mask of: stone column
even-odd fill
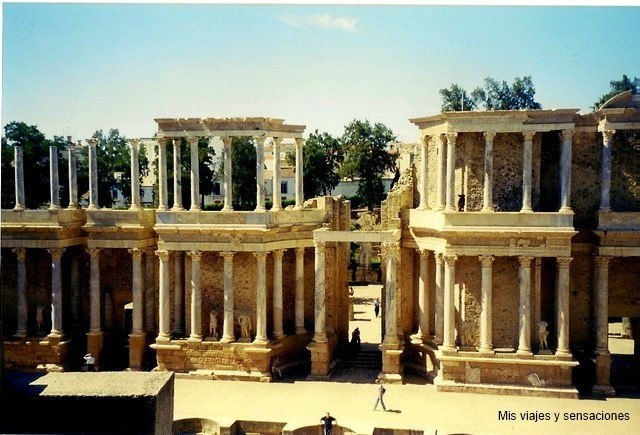
[[[295,330],[296,334],[302,334],[307,332],[304,326],[304,257],[305,247],[295,248],[296,260],[296,279],[295,302]]]
[[[233,206],[232,199],[233,201],[232,182],[232,137],[221,137],[224,147],[224,192],[224,206],[222,211],[233,211]]]
[[[608,354],[608,306],[609,302],[608,293],[608,284],[609,262],[611,257],[605,256],[595,256],[596,273],[595,286],[595,302],[596,308],[595,312],[596,322],[596,354]]]
[[[17,260],[17,330],[15,334],[16,337],[22,338],[26,337],[27,333],[28,307],[27,307],[26,268],[26,248],[14,248],[12,251],[16,254]]]
[[[436,309],[435,314],[435,331],[436,335],[435,340],[437,344],[443,344],[444,326],[444,259],[442,253],[435,253],[435,290],[436,292],[435,297],[436,301],[435,306]]]
[[[181,173],[182,166],[181,163],[181,138],[173,138],[173,184],[174,190],[173,206],[170,211],[180,211],[184,210],[182,202]]]
[[[400,254],[399,242],[384,242],[382,247],[386,265],[385,294],[385,309],[384,313],[385,327],[385,333],[383,343],[388,344],[398,344],[397,329],[397,305],[396,301],[397,287],[397,273],[396,269]]]
[[[15,205],[14,210],[23,210],[27,207],[25,205],[24,174],[24,169],[23,148],[20,146],[14,146],[14,154],[15,176]]]
[[[233,277],[233,258],[234,252],[221,252],[220,254],[224,259],[223,281],[224,283],[224,308],[223,331],[222,342],[226,343],[235,341],[234,324],[234,300]]]
[[[159,199],[157,211],[166,211],[168,208],[168,196],[167,173],[167,163],[166,146],[168,139],[164,138],[158,138],[158,191]]]
[[[155,252],[160,261],[159,266],[159,302],[158,335],[155,342],[170,342],[170,328],[171,312],[170,305],[169,282],[169,251],[159,250]]]
[[[200,211],[200,192],[199,187],[200,183],[199,170],[199,149],[198,147],[199,137],[189,137],[190,149],[190,162],[191,202],[190,211],[194,212],[196,211]]]
[[[444,210],[445,206],[445,170],[444,166],[445,160],[445,140],[443,135],[438,135],[437,138],[437,183],[436,202],[437,202],[435,210],[440,211]]]
[[[273,205],[271,211],[278,211],[282,209],[281,190],[281,173],[280,150],[281,138],[273,138],[273,148],[272,152],[274,161],[273,182],[273,196],[272,194]]]
[[[54,248],[46,250],[51,254],[52,262],[52,273],[51,277],[52,281],[51,304],[51,323],[52,325],[49,337],[59,338],[63,335],[62,326],[62,291],[61,258],[65,249],[66,248]]]
[[[71,256],[70,263],[70,290],[71,308],[72,322],[74,329],[78,329],[81,323],[80,304],[80,292],[79,288],[80,282],[80,268],[78,256],[75,254]]]
[[[49,147],[50,175],[50,204],[49,209],[56,209],[60,208],[59,179],[58,156],[58,148],[53,145]]]
[[[180,335],[184,334],[184,268],[182,251],[175,251],[174,254],[174,326],[172,332],[176,335]]]
[[[454,206],[455,186],[455,158],[456,160],[455,152],[457,133],[446,133],[447,141],[447,166],[446,199],[445,211],[457,211]]]
[[[572,140],[573,130],[564,130],[562,133],[562,142],[560,168],[561,195],[561,205],[560,212],[572,212],[571,205],[571,175],[572,167]]]
[[[90,332],[101,332],[101,309],[100,307],[101,303],[100,280],[100,266],[99,259],[101,250],[96,248],[87,249],[87,251],[90,256]]]
[[[201,278],[200,274],[201,268],[201,258],[202,252],[198,251],[191,251],[187,254],[191,257],[191,278],[190,282],[191,306],[191,332],[188,341],[193,342],[198,342],[202,341],[202,313],[201,290]]]
[[[419,188],[420,202],[418,209],[423,210],[429,209],[428,202],[428,179],[427,181],[428,173],[427,169],[428,167],[427,157],[428,155],[428,145],[430,136],[426,135],[422,137],[420,145],[420,154],[421,158],[420,175],[420,184]]]
[[[255,137],[256,147],[256,201],[257,203],[255,211],[258,212],[265,211],[265,199],[264,176],[264,143],[265,139],[261,137]]]
[[[88,210],[99,210],[98,191],[98,180],[97,157],[97,140],[92,138],[86,140],[88,144],[89,175],[89,203]]]
[[[132,324],[132,334],[141,334],[143,331],[143,301],[142,258],[142,250],[135,248],[128,250],[132,257],[132,297],[133,301]]]
[[[492,264],[494,257],[490,255],[481,255],[479,258],[482,266],[481,285],[481,305],[480,328],[480,346],[479,351],[482,353],[494,353],[492,339]]]
[[[519,343],[517,353],[519,355],[531,355],[530,336],[531,338],[531,311],[530,307],[531,295],[530,291],[531,287],[531,264],[533,257],[522,256],[518,257],[520,265],[519,274],[520,297],[519,306]]]
[[[418,287],[418,301],[419,321],[418,332],[412,337],[412,341],[419,343],[424,343],[431,338],[429,323],[429,319],[430,315],[429,310],[429,283],[428,279],[429,275],[429,263],[430,251],[424,249],[418,250],[420,257],[420,271]]]
[[[454,302],[455,264],[457,260],[457,255],[444,255],[445,266],[444,271],[444,327],[443,350],[455,350],[455,307]]]
[[[282,261],[284,250],[273,250],[274,264],[273,298],[273,336],[276,338],[280,338],[284,336],[283,327],[283,297],[282,290],[283,292],[282,283]]]
[[[140,207],[140,191],[139,168],[139,149],[140,139],[129,139],[128,141],[130,145],[131,151],[131,201],[130,210],[138,210]]]
[[[156,304],[155,293],[156,295],[155,286],[154,254],[152,249],[147,249],[145,252],[146,259],[145,260],[145,301],[145,329],[150,332],[155,330],[155,320]]]
[[[254,255],[257,260],[257,268],[256,309],[256,335],[254,341],[257,344],[263,344],[268,342],[267,333],[267,306],[266,283],[266,259],[268,252],[255,252]]]
[[[533,210],[531,205],[532,191],[532,147],[534,132],[523,132],[524,137],[523,166],[523,199],[521,212],[532,212]]]
[[[570,269],[571,257],[557,257],[558,269],[557,300],[556,302],[557,310],[557,327],[558,335],[556,356],[570,356],[569,343],[569,297]]]
[[[602,163],[601,172],[601,197],[599,211],[604,212],[610,211],[610,190],[611,180],[612,158],[612,152],[611,147],[613,136],[616,130],[606,130],[602,132],[603,138]]]
[[[327,337],[325,328],[326,316],[326,311],[325,302],[326,298],[325,291],[325,258],[326,242],[322,242],[314,241],[315,253],[315,300],[314,304],[315,318],[314,335],[313,340],[317,343],[327,343]]]
[[[72,143],[70,143],[67,149],[68,155],[68,168],[69,190],[69,200],[68,209],[79,209],[78,197],[77,174],[77,167],[76,150]]]
[[[295,181],[295,209],[301,209],[303,205],[304,200],[303,189],[303,148],[304,142],[302,138],[295,138],[296,156]]]
[[[482,212],[489,212],[494,211],[493,204],[493,198],[492,194],[493,190],[493,142],[497,132],[488,131],[484,132],[485,142],[484,178],[483,203]]]

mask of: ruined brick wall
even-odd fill
[[[435,208],[437,197],[437,181],[438,173],[437,169],[438,155],[438,144],[439,138],[431,137],[428,144],[427,153],[427,172],[428,184],[427,188],[428,190],[428,203],[431,208]],[[418,164],[416,162],[416,168],[419,168]],[[420,170],[416,170],[417,174],[419,174]]]
[[[480,263],[477,257],[473,256],[463,256],[458,258],[456,266],[455,304],[456,310],[456,329],[459,342],[461,346],[474,346],[479,344],[479,335],[481,304],[481,270]]]
[[[388,194],[386,200],[382,201],[381,210],[381,228],[384,230],[398,228],[399,223],[395,221],[399,216],[400,210],[409,209],[414,206],[414,193],[416,182],[415,167],[412,166],[402,173],[397,182]]]
[[[613,137],[612,152],[611,197],[611,208],[615,211],[640,211],[640,130],[617,130]]]
[[[610,316],[640,317],[640,293],[638,293],[640,278],[640,258],[636,257],[613,257],[609,264],[609,298]]]
[[[485,142],[483,133],[466,133],[458,135],[457,148],[456,152],[462,154],[457,159],[457,167],[461,168],[456,171],[461,173],[461,183],[457,188],[458,193],[465,193],[466,211],[481,211],[483,204],[484,166],[484,144]]]
[[[492,292],[493,300],[492,308],[493,310],[493,324],[492,328],[493,342],[494,347],[499,348],[507,347],[517,349],[519,328],[518,321],[519,291],[519,263],[517,257],[505,257],[499,256],[494,259],[492,271],[493,288]]]
[[[570,314],[570,344],[572,348],[587,349],[591,346],[592,336],[592,330],[595,330],[595,325],[593,317],[592,301],[593,275],[593,262],[592,257],[589,252],[574,252],[572,253],[573,259],[570,266],[569,300]]]
[[[493,199],[497,211],[520,211],[522,204],[523,138],[522,134],[516,133],[510,133],[508,134],[497,134],[494,139],[493,150]]]
[[[602,149],[602,135],[595,132],[577,132],[573,134],[572,151],[572,171],[571,204],[574,214],[574,226],[579,229],[588,228],[594,230],[597,226],[597,214],[600,202]]]

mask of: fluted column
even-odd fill
[[[264,143],[265,139],[261,137],[255,137],[256,147],[256,207],[255,211],[259,212],[261,211],[265,211],[265,200],[264,177]]]
[[[273,250],[274,264],[273,298],[273,336],[276,338],[280,338],[284,336],[283,327],[283,309],[282,266],[282,262],[284,250]]]
[[[447,161],[446,202],[445,211],[455,211],[454,203],[455,187],[455,158],[456,160],[455,152],[457,133],[446,133],[447,141]]]
[[[157,342],[166,342],[170,341],[170,330],[171,312],[170,305],[169,282],[169,251],[161,250],[157,250],[156,254],[160,260],[159,265],[159,306],[158,329],[158,335],[156,339]]]
[[[273,182],[273,195],[272,200],[273,204],[271,210],[272,211],[278,211],[282,209],[281,190],[281,174],[280,151],[280,146],[282,139],[280,138],[273,138],[273,148],[272,152],[274,161]]]
[[[325,258],[326,242],[320,242],[314,241],[315,253],[315,299],[314,303],[315,319],[314,334],[313,341],[320,343],[328,342],[325,328],[326,316],[326,311],[325,302],[326,298],[325,291]]]
[[[256,335],[253,343],[262,344],[268,342],[267,333],[267,306],[266,283],[266,262],[267,252],[254,252],[257,262],[256,304]]]
[[[97,157],[97,140],[92,138],[86,140],[88,145],[89,174],[89,203],[88,210],[99,210],[98,189],[98,180]]]
[[[606,130],[602,132],[603,138],[602,160],[601,175],[601,195],[599,211],[604,212],[610,211],[610,192],[611,180],[612,158],[612,152],[611,147],[613,136],[616,130]]]
[[[398,343],[397,331],[397,304],[396,300],[397,288],[397,264],[400,254],[399,242],[384,242],[382,248],[386,266],[385,293],[385,309],[384,313],[385,325],[385,335],[383,341],[385,343],[394,344]]]
[[[531,348],[530,344],[531,334],[531,311],[530,306],[531,296],[530,292],[531,286],[531,264],[533,257],[522,256],[518,258],[520,264],[519,275],[520,298],[519,303],[519,342],[517,354],[522,355],[531,355]]]
[[[139,334],[143,332],[143,302],[142,269],[142,250],[136,248],[128,250],[132,257],[132,297],[133,301],[132,324],[132,334]]]
[[[222,211],[233,211],[232,172],[232,137],[221,137],[223,142],[224,150],[224,206]]]
[[[493,142],[497,132],[488,131],[484,132],[485,142],[484,176],[483,197],[483,206],[482,211],[487,212],[494,211],[493,204],[493,195],[492,197],[493,189]]]
[[[303,188],[303,148],[304,142],[302,138],[295,139],[296,155],[295,182],[295,209],[301,209],[304,201]]]
[[[180,211],[184,210],[182,202],[181,172],[182,168],[181,159],[181,146],[182,138],[173,138],[173,183],[174,191],[173,206],[170,211]]]
[[[437,142],[437,183],[436,202],[437,202],[435,210],[440,211],[444,210],[445,206],[445,192],[446,178],[444,165],[445,163],[445,139],[443,135],[437,135]]]
[[[69,190],[69,200],[68,209],[79,209],[78,197],[77,174],[77,167],[76,150],[73,144],[70,143],[67,148],[68,158],[68,168]]]
[[[418,332],[411,338],[416,342],[423,343],[430,339],[431,337],[429,325],[429,319],[430,315],[429,310],[429,283],[428,279],[429,275],[429,266],[430,250],[422,249],[418,251],[420,256],[420,272],[418,286],[418,307],[419,317]]]
[[[427,167],[428,145],[430,136],[426,135],[422,137],[420,145],[420,154],[421,158],[420,171],[420,184],[419,188],[420,202],[418,209],[421,210],[425,210],[429,208],[428,203],[428,179],[427,181],[428,174]]]
[[[560,171],[561,193],[561,205],[560,212],[572,212],[571,205],[571,188],[572,156],[572,140],[573,130],[564,130],[562,133],[562,145],[561,152]]]
[[[442,253],[435,253],[435,290],[436,292],[435,297],[436,301],[435,305],[436,309],[435,314],[435,331],[436,335],[435,340],[437,344],[443,344],[444,328],[444,258]]]
[[[482,266],[481,285],[481,306],[480,331],[480,346],[479,351],[483,353],[493,353],[492,332],[492,262],[494,261],[494,257],[490,255],[481,255],[479,258]]]
[[[157,211],[166,211],[168,208],[168,194],[167,171],[167,161],[166,146],[168,139],[164,138],[158,138],[158,191],[159,199]]]
[[[145,323],[145,329],[149,332],[155,330],[156,296],[155,285],[154,254],[153,249],[147,249],[145,252]]]
[[[60,208],[59,187],[59,179],[58,156],[58,150],[56,146],[51,145],[49,148],[50,174],[50,204],[49,209],[56,209]]]
[[[234,300],[233,277],[233,258],[234,252],[221,252],[220,254],[224,260],[223,278],[224,292],[224,307],[223,330],[223,335],[221,341],[226,343],[235,341],[234,324]]]
[[[200,184],[199,165],[199,154],[198,143],[200,138],[196,137],[189,138],[190,148],[190,177],[191,187],[190,191],[191,195],[191,202],[190,211],[200,211],[200,193],[199,188]]]
[[[557,298],[556,304],[557,308],[557,325],[558,335],[557,344],[558,342],[556,356],[570,356],[569,343],[569,297],[570,269],[571,257],[557,257],[558,269]]]
[[[172,332],[176,335],[182,335],[184,332],[184,267],[182,251],[175,251],[174,254],[174,326]]]
[[[90,257],[90,332],[101,332],[101,309],[100,307],[101,303],[100,280],[100,249],[95,248],[87,249],[87,251]]]
[[[523,156],[523,188],[522,186],[523,195],[521,212],[532,212],[531,200],[532,196],[532,147],[534,132],[523,132],[524,137]]]
[[[444,326],[443,349],[446,350],[455,350],[455,314],[454,295],[455,273],[455,264],[457,260],[457,255],[444,255],[445,266],[444,271]]]
[[[307,332],[304,326],[304,256],[305,248],[295,248],[296,260],[296,279],[295,302],[295,330],[296,334],[302,334]]]
[[[140,207],[140,190],[139,167],[139,151],[140,139],[129,139],[130,151],[131,179],[131,201],[130,210],[138,210]]]
[[[26,278],[26,248],[14,248],[12,251],[16,254],[17,260],[17,330],[15,334],[16,337],[26,337],[27,333],[27,324],[28,316]]]
[[[595,256],[596,275],[595,288],[595,302],[596,308],[595,312],[596,322],[596,354],[609,354],[608,343],[608,284],[609,262],[611,257],[605,256]]]
[[[26,208],[25,203],[24,176],[24,169],[23,148],[20,146],[14,146],[15,184],[15,203],[14,210],[23,210]]]
[[[51,299],[51,331],[48,337],[60,337],[63,335],[62,326],[62,291],[61,258],[65,249],[66,248],[55,248],[47,250],[51,254],[52,264],[52,273],[51,278],[52,282]]]
[[[194,342],[202,341],[202,318],[201,285],[201,258],[202,252],[198,251],[191,251],[187,254],[191,257],[191,278],[190,282],[191,306],[191,320],[190,327],[191,331],[189,341]]]

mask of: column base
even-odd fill
[[[598,396],[611,397],[615,397],[616,393],[615,390],[612,386],[608,385],[596,385],[592,387],[592,394]]]
[[[156,210],[161,212],[168,211],[168,207],[163,205],[161,206],[159,206]]]
[[[27,331],[25,330],[18,330],[13,336],[15,339],[20,340],[25,339],[27,336]]]
[[[495,354],[495,352],[493,348],[491,347],[480,347],[478,350],[479,353],[485,355],[491,355]]]
[[[315,333],[313,338],[313,342],[320,343],[327,343],[328,341],[328,339],[326,333]]]
[[[187,342],[192,343],[199,343],[203,341],[203,337],[200,335],[191,335],[187,340]]]
[[[434,208],[434,211],[443,211],[445,209],[444,205],[439,205]]]
[[[529,207],[527,208],[523,208],[518,212],[523,213],[533,213],[533,209]]]
[[[573,213],[573,211],[571,207],[562,207],[559,209],[559,213]]]
[[[303,327],[299,328],[296,328],[295,333],[298,334],[306,334],[307,332],[305,328]]]
[[[174,206],[169,210],[173,212],[179,211],[183,211],[185,210],[184,207],[180,206]]]
[[[282,332],[275,332],[274,330],[273,335],[273,336],[275,339],[279,339],[285,337],[287,335]]]
[[[229,343],[234,342],[236,341],[235,337],[222,337],[220,340],[221,343]]]
[[[277,212],[282,210],[282,207],[273,207],[269,210],[272,212]]]
[[[226,212],[230,212],[234,211],[233,206],[229,205],[224,205],[221,211]]]
[[[87,335],[87,353],[91,353],[95,360],[95,366],[97,370],[100,368],[101,362],[101,357],[104,345],[104,333],[101,331],[90,331]]]
[[[521,356],[532,356],[533,354],[531,351],[531,349],[519,349],[516,351],[516,355]]]
[[[488,213],[494,213],[495,211],[496,210],[492,207],[488,208],[485,208],[481,209],[481,212]]]
[[[95,205],[89,205],[87,208],[87,210],[92,211],[96,211],[100,210],[100,207],[99,207]]]
[[[253,211],[256,212],[265,212],[266,210],[266,208],[262,206],[263,207],[255,207],[257,208]]]
[[[311,352],[311,372],[307,379],[314,380],[318,380],[329,379],[332,367],[331,360],[331,352],[329,346],[328,339],[323,342],[312,342],[307,345],[307,349]]]
[[[189,212],[200,212],[201,210],[201,208],[199,207],[191,207],[189,210]]]
[[[557,357],[566,358],[571,358],[572,356],[571,352],[567,350],[557,350],[555,353],[556,358]]]
[[[448,206],[444,208],[444,212],[455,212],[457,211],[454,207],[450,207]]]
[[[159,334],[156,338],[156,343],[168,343],[172,340],[171,339],[170,335],[166,334]]]
[[[253,341],[252,344],[259,345],[265,345],[269,343],[269,340],[266,338],[260,338],[256,337]]]
[[[11,210],[16,211],[22,211],[26,209],[24,206],[19,206],[17,205]]]

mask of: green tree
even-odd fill
[[[632,94],[636,94],[636,87],[633,83],[638,84],[639,80],[636,76],[632,82],[625,73],[620,81],[614,80],[610,81],[610,91],[602,96],[596,101],[592,107],[593,110],[597,110],[607,101],[611,98],[620,93],[630,90],[632,91]]]
[[[344,152],[338,139],[325,132],[320,133],[316,129],[315,133],[311,133],[305,143],[303,149],[303,175],[304,195],[306,199],[329,194],[337,186],[340,181],[339,167],[344,159]],[[286,159],[288,164],[295,167],[295,151],[292,150],[286,153]]]
[[[452,84],[449,88],[441,89],[439,92],[442,97],[442,103],[441,110],[442,112],[451,111],[473,111],[476,107],[476,103],[472,97],[462,88],[457,84]]]
[[[232,144],[232,158],[233,204],[234,210],[243,210],[245,211],[254,210],[256,206],[256,167],[257,159],[254,139],[250,137],[233,137]],[[225,154],[223,150],[220,156],[217,173],[217,179],[224,179],[224,162]]]
[[[346,126],[341,140],[345,155],[345,159],[341,168],[341,175],[353,180],[358,179],[358,196],[362,197],[369,210],[372,211],[375,206],[379,206],[384,196],[384,187],[382,181],[382,177],[386,171],[395,171],[398,153],[388,151],[388,144],[397,138],[390,129],[383,124],[377,123],[372,127],[368,120],[364,121],[355,120]]]
[[[484,106],[485,110],[513,110],[542,109],[541,104],[535,101],[535,88],[530,76],[525,76],[521,78],[516,77],[513,84],[509,85],[506,81],[498,81],[490,77],[486,78],[484,88],[476,88],[471,95],[478,106],[481,102]]]

